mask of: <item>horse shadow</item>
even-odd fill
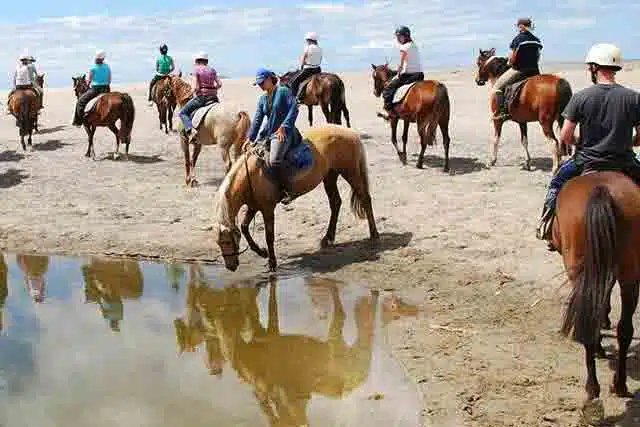
[[[530,164],[534,169],[543,171],[548,172],[552,171],[553,165],[552,159],[548,157],[532,157],[531,160]]]
[[[127,161],[139,164],[152,164],[157,163],[164,162],[167,161],[159,156],[161,155],[151,155],[149,156],[132,154],[128,154],[128,159]],[[121,151],[119,159],[114,159],[113,156],[114,153],[110,153],[105,157],[100,160],[123,161],[124,159],[124,155]]]
[[[410,242],[413,236],[412,232],[394,233],[380,233],[380,240],[377,242],[371,242],[368,238],[337,244],[331,247],[312,252],[305,252],[290,256],[291,260],[284,264],[285,268],[302,269],[310,269],[315,272],[325,273],[334,272],[348,265],[361,263],[369,261],[377,261],[383,252],[399,249],[407,246]]]
[[[488,169],[485,163],[480,161],[476,158],[450,157],[449,159],[450,175],[462,175],[477,172]],[[444,166],[444,157],[435,155],[424,155],[424,166],[429,168],[440,169]],[[413,162],[417,161],[419,154],[412,154]]]
[[[0,162],[16,162],[21,160],[25,158],[25,155],[14,150],[8,150],[1,153],[0,154]]]
[[[19,185],[25,179],[30,176],[23,171],[25,170],[12,168],[5,171],[7,172],[0,173],[0,188],[5,189],[15,186]]]
[[[360,134],[360,138],[362,141],[366,141],[374,139],[372,138],[374,137],[369,134],[364,132],[361,132]]]
[[[49,128],[39,129],[37,133],[41,135],[58,132],[59,131],[64,129],[68,126],[64,125],[59,125]]]
[[[34,150],[39,151],[54,151],[63,148],[63,147],[71,144],[67,143],[64,143],[59,140],[55,139],[51,139],[53,140],[48,140],[42,143],[38,143],[33,145]]]

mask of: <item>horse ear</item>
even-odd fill
[[[491,48],[489,51],[490,54],[493,55],[496,53],[496,49],[495,48]]]
[[[376,67],[372,62],[371,66],[374,71],[376,70]]]
[[[81,76],[82,80],[85,80],[86,78],[86,74],[84,74]]]

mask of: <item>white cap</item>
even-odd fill
[[[314,32],[308,32],[305,36],[305,40],[312,40],[317,42],[318,41],[318,37],[316,33]]]
[[[585,63],[591,63],[602,66],[613,67],[621,70],[623,66],[623,62],[621,50],[615,45],[607,43],[600,43],[592,46],[589,51],[585,59]]]
[[[207,60],[208,60],[208,55],[206,52],[202,51],[200,52],[194,56],[194,60],[202,59]]]
[[[97,50],[95,54],[95,59],[105,59],[105,54],[104,50]]]

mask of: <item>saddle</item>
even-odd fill
[[[308,85],[311,81],[315,77],[320,74],[315,74],[311,76],[302,81],[298,87],[298,89],[296,95],[297,98],[300,98],[304,92],[305,92]]]
[[[525,83],[529,80],[529,77],[517,81],[505,87],[504,92],[504,111],[511,112],[511,110],[517,106],[520,95]]]
[[[300,172],[310,168],[313,164],[313,154],[308,140],[303,139],[300,143],[289,149],[285,155],[284,164],[284,168],[290,178],[294,177]],[[262,141],[257,143],[247,150],[247,155],[255,155],[258,159],[258,164],[272,180],[277,181],[277,177],[274,170],[269,166],[269,156],[268,141]]]
[[[102,94],[100,94],[96,97],[90,100],[86,105],[84,110],[85,116],[92,112],[99,99],[105,95],[103,92]]]
[[[401,103],[404,99],[408,93],[411,88],[416,84],[420,82],[421,81],[417,81],[404,85],[400,86],[395,92],[392,99],[392,103],[395,104]]]
[[[191,115],[192,125],[193,129],[197,130],[199,126],[203,121],[209,111],[220,103],[210,100],[203,106],[194,111]]]

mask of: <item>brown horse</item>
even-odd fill
[[[133,101],[128,93],[120,92],[109,92],[102,95],[89,114],[85,116],[84,123],[84,127],[88,136],[88,147],[85,156],[92,157],[95,161],[95,152],[93,144],[94,137],[97,127],[108,127],[116,137],[116,148],[113,154],[113,160],[119,158],[119,149],[120,143],[125,144],[125,160],[128,156],[133,126],[135,117],[135,109]],[[77,99],[88,90],[89,86],[84,75],[77,77],[72,77],[73,81],[73,89]],[[114,124],[120,119],[120,129]]]
[[[8,268],[7,264],[5,260],[4,254],[0,253],[0,333],[4,327],[4,322],[3,311],[6,301],[8,294]]]
[[[547,74],[541,74],[529,78],[523,85],[516,103],[509,110],[510,120],[518,123],[521,131],[521,143],[525,152],[525,158],[524,169],[530,170],[531,159],[528,149],[527,122],[539,122],[547,141],[551,146],[553,166],[552,173],[558,170],[563,153],[569,155],[567,146],[560,144],[554,133],[553,125],[556,121],[561,129],[564,121],[562,113],[572,96],[572,90],[568,81],[555,75]],[[509,68],[506,57],[496,57],[494,48],[485,51],[481,49],[477,60],[477,74],[475,78],[476,84],[480,86],[485,85],[487,81],[493,83]],[[489,166],[495,165],[503,124],[507,119],[493,119],[495,138],[489,145]],[[499,109],[493,92],[490,97],[490,110],[493,117]]]
[[[16,118],[16,125],[19,129],[20,140],[23,150],[27,150],[28,143],[29,150],[33,150],[32,139],[33,132],[37,130],[37,124],[39,111],[41,107],[39,98],[34,89],[17,89],[10,94],[8,101],[9,112]],[[44,84],[44,75],[39,75],[37,79],[38,84]],[[27,137],[27,143],[25,145],[25,137]]]
[[[421,145],[421,149],[417,163],[417,168],[422,168],[424,161],[424,153],[427,145],[433,145],[435,141],[436,131],[439,125],[443,137],[444,159],[443,172],[449,172],[449,152],[450,138],[448,129],[450,118],[450,101],[447,87],[441,82],[434,80],[426,80],[417,83],[408,91],[402,102],[395,106],[390,117],[381,116],[390,122],[391,130],[391,140],[401,161],[406,165],[407,161],[406,147],[408,138],[409,123],[416,123]],[[374,96],[380,97],[385,86],[397,73],[389,68],[388,64],[380,65],[371,64],[373,70],[372,74],[374,86]],[[399,151],[397,143],[397,124],[400,119],[404,120],[404,128],[402,137],[403,145],[403,152]]]
[[[617,280],[620,286],[622,307],[621,317],[617,327],[618,353],[616,370],[610,391],[621,397],[629,396],[626,380],[626,359],[633,332],[632,318],[638,302],[640,275],[640,251],[636,241],[640,233],[640,188],[628,177],[616,172],[594,172],[570,180],[559,193],[557,205],[557,216],[552,227],[552,243],[562,255],[566,272],[573,287],[563,320],[562,331],[565,336],[573,330],[573,338],[585,346],[587,371],[585,414],[594,411],[601,417],[603,409],[599,400],[600,386],[597,379],[595,357],[605,355],[600,343],[600,328],[608,323],[609,300],[612,288]]]
[[[164,126],[165,134],[169,134],[169,130],[173,131],[173,117],[176,106],[176,100],[172,90],[171,89],[170,77],[168,76],[154,83],[151,95],[153,101],[156,105],[158,113],[161,131]]]
[[[187,186],[196,186],[198,183],[195,176],[195,169],[197,160],[203,145],[220,145],[222,156],[226,171],[230,170],[232,162],[241,154],[241,149],[251,125],[251,120],[246,112],[225,104],[221,103],[208,112],[197,130],[192,130],[197,133],[195,138],[190,141],[183,131],[184,127],[181,119],[178,124],[178,128],[185,161],[185,180]],[[175,97],[179,109],[183,108],[186,103],[192,98],[194,92],[190,84],[178,76],[170,76],[169,80],[171,89]],[[193,154],[190,153],[190,143],[194,145]]]
[[[345,88],[344,83],[337,74],[321,72],[312,76],[306,86],[303,99],[303,103],[308,107],[308,115],[309,125],[313,126],[313,114],[312,110],[314,105],[320,105],[326,120],[327,124],[342,124],[342,115],[344,115],[347,125],[350,129],[350,116],[346,105]],[[281,83],[288,86],[290,79],[298,72],[292,71],[279,76]]]
[[[274,247],[274,210],[281,198],[280,186],[269,178],[263,167],[263,162],[252,150],[245,153],[234,163],[217,192],[215,239],[220,248],[227,269],[235,271],[239,264],[239,247],[241,233],[236,224],[236,217],[242,205],[248,206],[241,228],[250,248],[262,257],[269,259],[269,269],[274,272],[277,265]],[[332,245],[335,239],[336,227],[341,201],[336,181],[340,175],[350,184],[352,190],[351,201],[351,209],[360,219],[367,218],[369,227],[370,237],[375,242],[379,237],[374,218],[369,187],[368,169],[364,145],[355,131],[335,125],[309,129],[303,137],[313,154],[313,164],[310,168],[300,171],[291,180],[292,193],[298,196],[307,193],[323,182],[329,201],[331,212],[328,228],[321,242],[322,248]],[[257,212],[261,212],[265,224],[266,250],[258,246],[249,233],[249,225]]]

